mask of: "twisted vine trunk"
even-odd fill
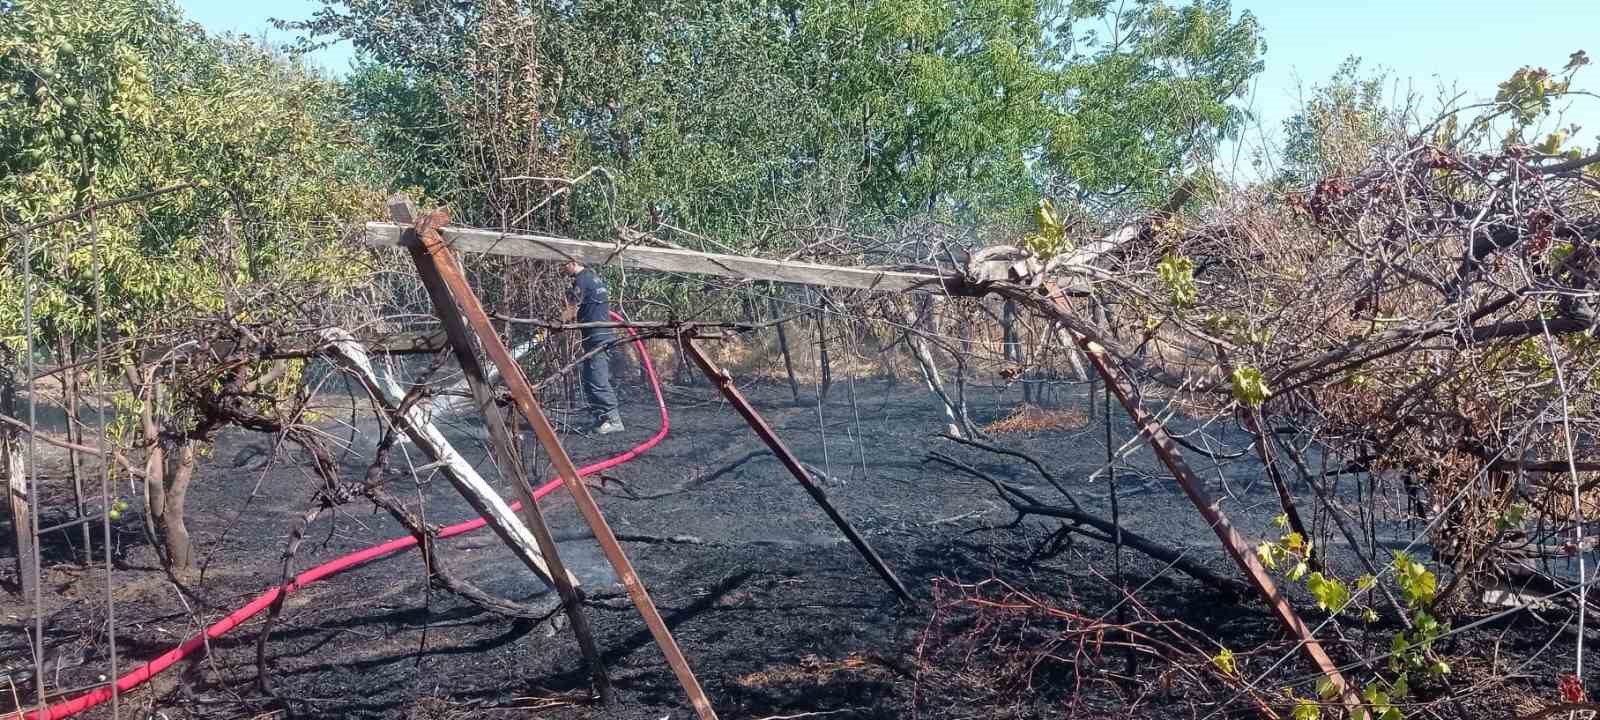
[[[141,405],[139,417],[140,445],[145,448],[144,477],[144,529],[146,537],[162,563],[170,567],[170,556],[165,547],[160,530],[166,510],[166,498],[164,478],[167,464],[165,450],[161,443],[159,427],[155,420],[155,407],[159,399],[160,388],[153,378],[153,370],[141,371],[133,366],[126,370],[127,379]]]
[[[193,476],[195,465],[195,443],[184,439],[177,448],[169,481],[165,490],[165,513],[162,519],[163,543],[167,552],[169,569],[182,574],[192,568],[193,562],[192,543],[186,525],[184,510],[187,491]]]
[[[793,401],[797,406],[800,402],[800,390],[795,373],[793,360],[785,328],[785,323],[780,321],[775,324],[776,332],[780,351],[784,362],[787,380],[790,388]],[[775,318],[782,317],[782,310],[779,306],[776,297],[769,297],[769,310]]]
[[[195,441],[185,436],[164,438],[157,414],[162,392],[161,383],[155,379],[155,368],[142,370],[131,367],[126,372],[128,380],[141,404],[139,419],[140,443],[145,449],[144,476],[144,529],[148,540],[166,569],[177,576],[185,573],[193,567],[192,543],[184,515],[187,491],[193,478],[196,461]]]

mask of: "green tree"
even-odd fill
[[[1064,42],[1063,89],[1055,99],[1060,109],[1043,148],[1041,168],[1053,193],[1113,198],[1165,196],[1187,169],[1204,166],[1220,141],[1236,136],[1247,115],[1237,104],[1250,79],[1261,71],[1265,45],[1258,21],[1247,11],[1234,16],[1229,0],[1198,0],[1184,4],[1141,0],[1128,4],[1099,0],[1078,0],[1053,30]]]
[[[201,416],[183,392],[153,392],[174,370],[139,364],[144,352],[184,339],[210,341],[209,328],[261,327],[286,320],[324,320],[336,296],[353,288],[365,264],[342,230],[377,205],[352,162],[359,156],[336,85],[244,39],[207,37],[165,0],[28,0],[10,3],[0,18],[0,92],[12,101],[0,105],[0,204],[4,212],[6,261],[0,269],[0,342],[18,350],[30,336],[38,346],[56,347],[62,339],[88,341],[98,330],[122,352],[106,360],[111,371],[131,381],[117,428],[145,451],[149,519],[162,525],[166,558],[177,569],[188,565],[190,552],[181,506],[195,456],[194,443],[206,444],[217,424]],[[16,230],[94,203],[176,186],[185,188],[143,202],[118,204],[25,233]],[[194,388],[207,388],[222,380],[193,367],[185,371]],[[24,308],[23,267],[32,280],[31,321]]]
[[[503,33],[483,33],[486,24],[525,17],[527,34],[538,39],[537,57],[509,70],[537,69],[539,140],[545,154],[576,170],[598,164],[616,172],[615,208],[624,220],[641,221],[653,214],[725,238],[793,202],[797,193],[829,192],[862,223],[925,214],[970,220],[1032,207],[1042,186],[1075,193],[1114,194],[1163,190],[1188,160],[1236,128],[1243,114],[1231,104],[1260,65],[1260,33],[1248,13],[1235,19],[1226,0],[1172,6],[1149,0],[1115,11],[1109,2],[1060,3],[1053,0],[778,1],[752,4],[710,0],[456,3],[328,0],[312,20],[288,24],[305,32],[310,43],[344,38],[377,64],[404,80],[392,102],[413,110],[409,87],[483,96],[480,75],[506,72],[505,63],[441,62],[439,57],[469,57],[505,43]],[[426,140],[395,127],[396,147],[425,147]],[[1116,36],[1102,39],[1086,28],[1103,26],[1111,16]],[[460,178],[460,188],[485,188],[486,177]],[[528,125],[527,114],[501,114],[501,122]],[[396,113],[412,128],[428,127],[421,119]],[[577,219],[603,215],[580,207]],[[463,123],[446,113],[440,123]]]
[[[1383,93],[1384,76],[1380,74],[1367,75],[1362,72],[1360,59],[1353,56],[1344,61],[1326,84],[1314,87],[1311,96],[1300,110],[1284,122],[1285,143],[1282,153],[1280,181],[1293,184],[1305,184],[1323,177],[1353,174],[1368,164],[1375,149],[1401,135],[1400,115],[1387,105]]]

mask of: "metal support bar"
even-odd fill
[[[433,268],[491,360],[499,369],[520,412],[530,424],[618,577],[621,581],[701,720],[716,720],[717,715],[641,581],[544,413],[524,372],[499,337],[456,261],[437,230],[449,220],[443,212],[436,211],[418,223],[414,239],[407,239],[420,270],[425,264]]]
[[[1219,539],[1231,558],[1244,572],[1247,579],[1279,617],[1280,621],[1299,639],[1301,649],[1324,675],[1352,712],[1361,708],[1361,700],[1293,607],[1289,599],[1281,593],[1246,541],[1233,526],[1216,501],[1207,494],[1202,481],[1187,464],[1175,442],[1160,421],[1142,407],[1131,384],[1119,369],[1113,366],[1103,347],[1079,333],[1068,331],[1136,424],[1156,454],[1168,469]],[[1072,311],[1062,292],[1052,283],[1045,283],[1047,298],[1042,304],[1054,315],[1069,321]]]
[[[689,335],[680,333],[679,340],[686,352],[746,421],[750,426],[872,567],[905,602],[916,604],[916,600],[879,555],[843,516],[837,511],[800,461],[787,447],[738,389],[729,374],[704,353]]]
[[[102,512],[77,518],[61,523],[41,528],[38,533],[41,537],[46,534],[60,530],[69,529],[92,522],[97,522],[108,513]]]
[[[557,545],[542,515],[502,413],[495,401],[495,395],[472,345],[472,339],[435,263],[414,246],[410,253],[444,327],[448,342],[460,366],[476,406],[488,430],[491,450],[503,477],[509,481],[522,505],[521,518],[533,535],[548,566],[551,577],[591,675],[595,690],[604,705],[613,704],[614,694],[603,661],[597,649],[575,584],[559,556]],[[415,209],[408,200],[395,199],[390,202],[391,215],[398,222],[414,222]],[[442,215],[436,214],[423,219],[418,229],[424,232],[434,227],[429,221],[445,222]]]

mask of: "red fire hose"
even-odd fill
[[[394,539],[333,560],[303,572],[286,585],[273,587],[181,644],[117,679],[115,685],[119,693],[126,693],[188,656],[203,649],[209,640],[218,638],[267,608],[282,594],[287,594],[311,583],[399,552],[418,544],[413,535]],[[622,454],[579,468],[579,476],[588,476],[627,462],[658,444],[669,432],[669,418],[658,377],[642,342],[630,328],[630,335],[649,379],[658,405],[661,428],[651,438]],[[77,697],[28,713],[27,720],[53,720],[70,717],[112,699],[112,689],[107,685]],[[478,518],[443,528],[437,536],[440,540],[482,528],[487,522]],[[542,498],[561,486],[562,481],[557,477],[534,490],[533,498]],[[625,319],[613,311],[612,317],[621,323]],[[520,508],[520,503],[512,503],[513,512]]]

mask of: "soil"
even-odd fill
[[[1047,542],[1055,523],[1036,518],[1010,528],[1014,515],[986,483],[927,460],[935,449],[1056,503],[1061,497],[1025,464],[939,439],[943,415],[920,384],[838,380],[820,410],[812,396],[797,406],[779,382],[746,389],[794,452],[832,478],[825,491],[922,601],[902,605],[731,408],[705,386],[668,388],[672,433],[654,450],[591,481],[604,511],[722,718],[1258,717],[1259,704],[1202,666],[1223,644],[1239,655],[1240,674],[1254,680],[1280,658],[1290,658],[1260,681],[1264,696],[1283,713],[1281,687],[1297,680],[1301,696],[1311,696],[1307,665],[1261,603],[1229,598],[1134,552],[1122,553],[1121,571],[1136,600],[1124,603],[1113,581],[1118,564],[1111,546],[1083,537],[1061,545]],[[274,698],[256,691],[255,644],[261,617],[211,643],[210,653],[180,665],[122,700],[121,717],[471,718],[518,717],[653,720],[694,717],[672,675],[569,500],[557,492],[543,507],[589,597],[588,613],[619,693],[611,708],[590,702],[588,676],[569,631],[492,614],[427,584],[415,550],[307,586],[290,597],[267,647]],[[185,598],[160,570],[133,508],[117,524],[112,578],[119,670],[153,657],[278,581],[285,538],[316,487],[300,458],[242,430],[223,435],[190,492],[190,528],[205,572]],[[1523,614],[1458,635],[1446,650],[1458,659],[1448,688],[1459,697],[1437,713],[1503,717],[1552,699],[1555,673],[1572,663],[1558,612],[1541,620]],[[76,564],[73,532],[48,536],[43,607],[50,686],[82,688],[108,672],[104,568]],[[1239,577],[1192,506],[1141,445],[1120,472],[1118,510],[1127,528],[1179,549],[1226,577]],[[1105,460],[1104,427],[1098,419],[1080,428],[1054,428],[996,438],[1043,461],[1089,512],[1111,516],[1107,478],[1088,479]],[[551,595],[485,530],[439,543],[440,559],[456,574],[501,597],[547,606]],[[1245,537],[1276,536],[1277,500],[1249,454],[1221,465],[1197,462]],[[299,570],[403,533],[388,516],[353,503],[313,524],[294,564]],[[1191,644],[1141,656],[1130,677],[1121,646],[1063,641],[1120,612]],[[652,402],[637,385],[625,390],[626,433],[602,437],[569,434],[565,444],[580,461],[608,456],[640,442],[658,428]],[[34,627],[32,602],[7,594],[0,605],[7,624],[0,665],[25,699],[33,686],[27,635]],[[446,481],[405,475],[390,487],[437,525],[465,519],[471,512]],[[372,453],[376,424],[327,418],[327,431],[351,442],[344,469],[356,478]],[[1018,388],[976,388],[971,411],[980,424],[1005,418],[1022,399]],[[1339,658],[1385,649],[1394,627],[1346,622]],[[458,449],[498,482],[473,421],[459,417],[445,424]],[[66,519],[70,494],[58,468],[45,467],[43,525]],[[1246,447],[1238,428],[1211,427],[1208,441],[1233,453]],[[1063,407],[1088,408],[1088,386],[1066,386],[1058,400]],[[1110,428],[1118,446],[1134,433],[1124,414],[1114,411]],[[1332,559],[1343,577],[1360,575],[1346,548]],[[426,464],[414,447],[396,466]],[[1466,693],[1486,677],[1512,678]],[[109,703],[82,717],[112,717]]]

